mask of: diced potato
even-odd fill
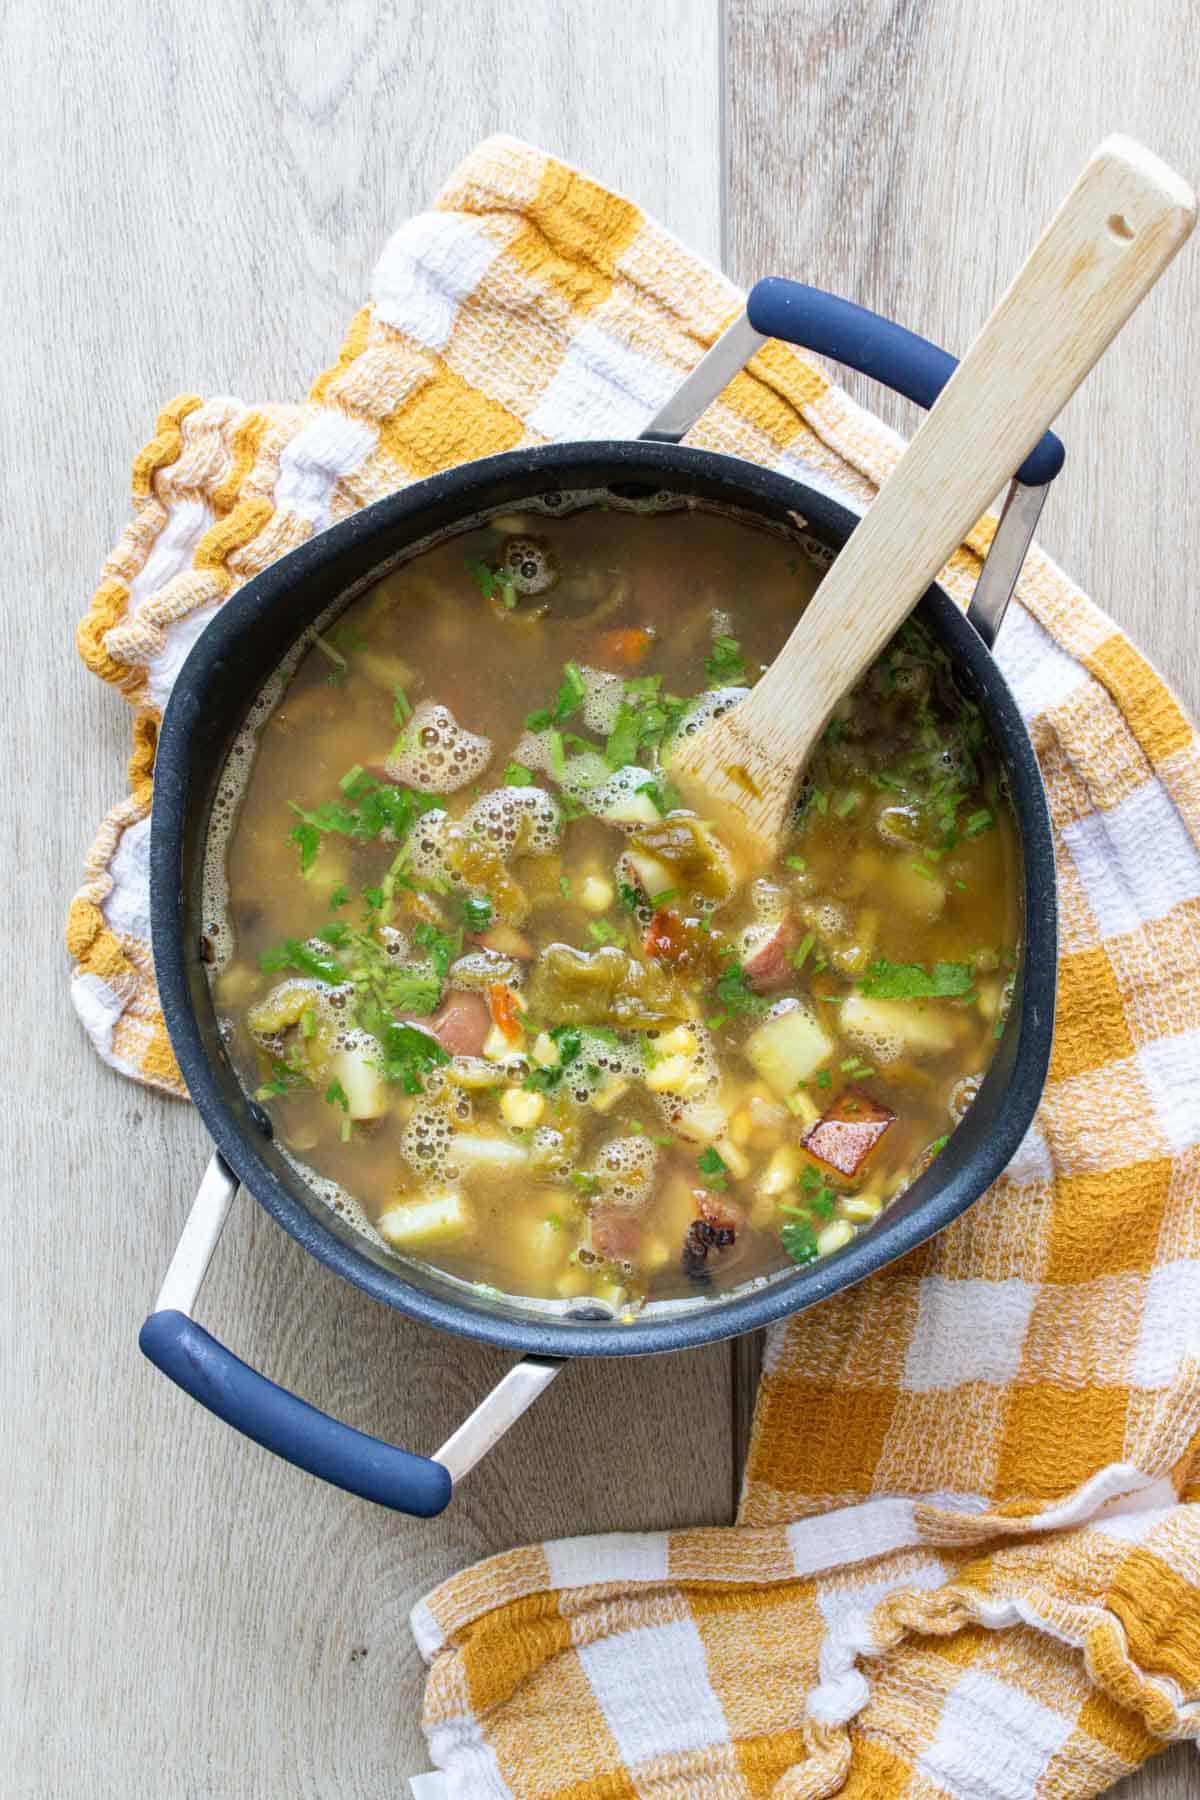
[[[542,1031],[537,1036],[532,1047],[531,1054],[533,1061],[543,1067],[556,1067],[560,1061],[560,1053],[557,1045],[547,1032]]]
[[[662,861],[639,849],[631,849],[626,852],[626,858],[634,873],[639,885],[648,897],[664,892],[676,885],[672,870]]]
[[[472,1219],[462,1195],[456,1190],[446,1190],[439,1193],[429,1193],[418,1199],[402,1201],[388,1208],[376,1221],[376,1228],[385,1241],[399,1248],[410,1248],[433,1240],[461,1236],[471,1227]]]
[[[630,1084],[627,1079],[610,1072],[601,1083],[592,1098],[591,1103],[594,1109],[602,1113],[607,1113],[622,1097],[629,1089]]]
[[[549,1216],[526,1217],[516,1225],[517,1251],[523,1268],[542,1277],[552,1274],[564,1264],[572,1244],[572,1236],[565,1228],[552,1196],[547,1196]],[[569,1198],[558,1197],[558,1205],[569,1210],[573,1204]]]
[[[618,825],[658,824],[663,816],[644,786],[635,791],[622,794],[604,810],[601,816],[606,823]],[[648,771],[639,771],[649,783],[653,778]],[[654,888],[655,893],[662,888]]]
[[[799,1178],[801,1159],[796,1149],[791,1146],[781,1146],[773,1154],[758,1184],[758,1192],[766,1197],[777,1198],[794,1188]]]
[[[844,1247],[854,1239],[854,1227],[843,1218],[831,1222],[822,1229],[817,1238],[817,1251],[820,1256],[826,1256]]]
[[[674,1122],[674,1126],[679,1135],[693,1141],[704,1143],[712,1142],[725,1135],[728,1123],[726,1114],[720,1103],[714,1100],[691,1101],[681,1108]]]
[[[739,1180],[744,1179],[749,1174],[751,1166],[750,1162],[741,1149],[727,1135],[716,1142],[716,1149],[732,1175]]]
[[[879,1044],[896,1043],[897,1049],[917,1054],[943,1052],[953,1047],[955,1036],[952,1017],[936,1002],[916,1000],[889,1001],[868,999],[857,993],[850,995],[838,1010],[844,1034],[860,1046],[871,1050],[877,1061],[881,1059]]]
[[[359,1047],[342,1048],[334,1054],[329,1065],[331,1076],[339,1082],[347,1098],[347,1114],[352,1121],[359,1122],[377,1119],[387,1110],[387,1083],[380,1063]]]
[[[661,1058],[677,1054],[693,1056],[697,1048],[697,1041],[694,1033],[687,1026],[679,1025],[661,1034],[655,1041],[655,1054]]]
[[[506,1138],[488,1137],[476,1133],[459,1132],[452,1139],[449,1156],[464,1176],[510,1177],[525,1169],[528,1163],[528,1152],[525,1147]]]
[[[577,897],[581,906],[589,912],[600,914],[608,911],[614,903],[615,891],[612,882],[605,877],[589,873],[579,884]]]
[[[831,1055],[834,1045],[812,1012],[801,1006],[771,1016],[750,1035],[745,1044],[745,1051],[756,1070],[776,1092],[786,1099],[800,1083],[810,1078]]]
[[[527,1091],[521,1088],[510,1088],[503,1093],[499,1102],[499,1110],[506,1123],[515,1128],[524,1129],[534,1126],[540,1121],[545,1109],[544,1097],[539,1093]]]
[[[856,1223],[867,1223],[878,1217],[882,1209],[882,1199],[875,1193],[866,1191],[860,1194],[846,1197],[842,1203],[842,1211],[847,1218]]]
[[[898,860],[892,863],[884,878],[884,891],[906,915],[917,920],[930,921],[940,916],[945,906],[946,889],[941,877],[935,874],[922,875],[907,861]]]
[[[653,1066],[647,1070],[644,1077],[647,1088],[653,1093],[680,1093],[691,1071],[692,1059],[682,1055],[657,1058]]]
[[[353,664],[355,672],[363,674],[373,682],[391,691],[397,686],[407,688],[413,684],[416,678],[412,666],[395,654],[376,647],[369,647],[354,652]]]

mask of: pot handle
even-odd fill
[[[678,444],[708,407],[772,336],[837,360],[930,409],[958,366],[955,357],[900,325],[836,295],[783,278],[767,276],[749,291],[746,308],[725,330],[639,435],[644,439]],[[993,645],[1032,540],[1051,481],[1062,468],[1066,453],[1059,438],[1048,431],[1013,477],[966,616],[989,648]]]
[[[195,1400],[249,1438],[305,1471],[360,1497],[404,1513],[426,1518],[442,1513],[451,1498],[452,1484],[449,1470],[431,1459],[397,1448],[330,1417],[251,1368],[185,1314],[172,1308],[154,1312],[140,1329],[139,1346],[148,1359]]]
[[[394,1446],[333,1419],[248,1366],[189,1316],[238,1189],[238,1180],[221,1156],[214,1153],[193,1204],[153,1312],[139,1333],[139,1347],[151,1362],[194,1399],[255,1442],[298,1467],[361,1498],[417,1517],[436,1517],[450,1501],[454,1484],[491,1448],[559,1372],[561,1360],[530,1356],[513,1367],[432,1459]]]
[[[752,329],[763,337],[775,337],[837,361],[889,387],[928,410],[932,407],[958,366],[958,359],[938,346],[898,324],[844,298],[798,282],[778,277],[766,277],[757,282],[747,295],[746,316]],[[1065,448],[1055,433],[1047,432],[1016,472],[1016,479],[1026,486],[1042,487],[1059,475],[1065,459]]]

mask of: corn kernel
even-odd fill
[[[533,1061],[543,1067],[554,1067],[560,1063],[560,1053],[557,1045],[547,1032],[541,1031],[535,1039],[531,1053]]]
[[[655,1042],[655,1052],[657,1056],[664,1057],[680,1054],[689,1056],[694,1055],[697,1045],[695,1035],[687,1026],[679,1025],[662,1034]]]
[[[747,1144],[754,1129],[754,1123],[750,1111],[746,1108],[741,1108],[732,1117],[729,1128],[729,1137],[735,1145],[742,1147]]]
[[[499,1101],[499,1110],[506,1123],[515,1128],[525,1129],[536,1125],[544,1114],[545,1102],[541,1094],[518,1088],[505,1089]]]
[[[587,911],[598,914],[606,912],[612,907],[615,899],[615,892],[612,884],[607,878],[590,873],[580,882],[577,892],[579,903]]]
[[[817,1251],[820,1256],[826,1256],[850,1243],[854,1236],[853,1226],[846,1220],[841,1219],[833,1221],[822,1229],[817,1238]]]

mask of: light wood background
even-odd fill
[[[389,229],[426,200],[475,139],[502,127],[547,146],[625,189],[738,279],[778,271],[830,286],[961,348],[1097,137],[1131,129],[1197,179],[1200,136],[1193,81],[1200,0],[1010,0],[1005,9],[955,0],[896,6],[869,0],[579,0],[343,1],[225,0],[10,0],[0,23],[0,314],[0,510],[8,575],[1,608],[7,898],[2,1400],[2,1786],[13,1796],[150,1799],[401,1794],[403,1774],[425,1766],[418,1724],[421,1672],[406,1627],[407,1608],[442,1575],[493,1550],[542,1535],[729,1519],[753,1389],[753,1345],[637,1365],[573,1367],[434,1524],[407,1523],[321,1487],[233,1436],[141,1362],[134,1343],[205,1161],[204,1133],[187,1110],[106,1072],[84,1041],[68,1003],[61,919],[95,821],[122,792],[129,719],[73,657],[70,632],[126,511],[127,469],[163,398],[181,389],[293,398],[331,358]],[[1200,433],[1196,250],[1185,255],[1062,420],[1071,455],[1047,513],[1044,541],[1142,642],[1195,708],[1200,700],[1200,509],[1189,454]],[[391,1317],[307,1259],[246,1200],[240,1201],[203,1298],[203,1319],[254,1364],[360,1427],[431,1450],[496,1376],[502,1359]],[[1132,1800],[1182,1800],[1195,1776],[1178,1748],[1121,1790]],[[868,400],[903,425],[905,410],[871,392]]]

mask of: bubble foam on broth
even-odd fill
[[[404,744],[399,755],[391,755],[385,764],[386,772],[392,780],[430,794],[451,794],[481,777],[492,759],[492,745],[487,737],[475,734],[460,725],[448,707],[432,700],[424,700],[417,706],[404,735]]]

